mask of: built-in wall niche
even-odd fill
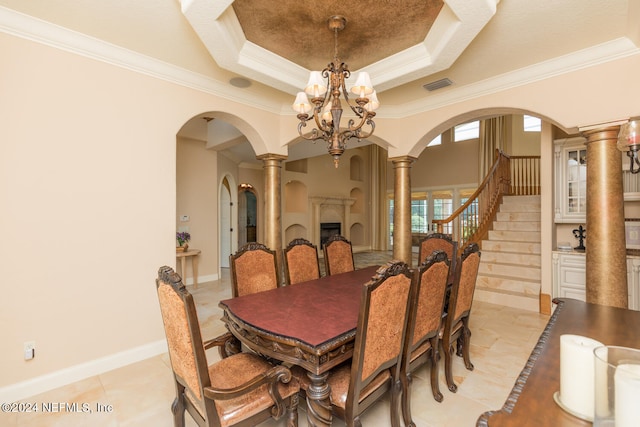
[[[293,180],[295,181],[290,181],[285,184],[284,193],[284,211],[287,213],[306,213],[308,208],[308,196],[307,187],[303,182]]]
[[[351,226],[350,233],[350,238],[353,246],[362,246],[366,245],[365,238],[365,230],[363,224],[359,223],[355,223]]]
[[[300,238],[308,239],[307,232],[307,228],[300,224],[294,224],[286,228],[285,233],[285,245],[295,239]]]
[[[354,198],[354,202],[351,206],[351,213],[357,214],[364,213],[364,192],[359,188],[355,188],[351,190],[350,196],[353,200]]]
[[[363,181],[363,160],[359,155],[355,155],[350,158],[350,180]]]
[[[307,159],[302,159],[298,160],[285,162],[284,166],[286,171],[302,173],[307,173]]]

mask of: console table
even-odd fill
[[[503,427],[548,426],[561,427],[592,426],[591,422],[584,421],[568,414],[555,403],[553,395],[560,388],[560,334],[574,334],[589,337],[608,345],[615,345],[636,348],[640,348],[640,312],[631,310],[586,303],[578,300],[560,298],[552,300],[557,306],[554,312],[501,410],[486,412],[480,416],[477,422],[477,427]]]
[[[181,264],[180,274],[182,278],[184,283],[186,284],[186,262],[187,258],[191,258],[192,269],[193,275],[193,283],[195,288],[197,289],[198,283],[198,258],[202,250],[194,249],[188,249],[187,251],[181,252],[176,252],[176,257],[180,260]]]

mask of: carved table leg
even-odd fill
[[[307,394],[307,420],[310,427],[330,426],[332,422],[331,406],[330,401],[330,388],[327,383],[328,373],[318,375],[310,372],[306,373],[311,381],[306,392]]]

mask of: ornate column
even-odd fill
[[[264,244],[272,250],[276,251],[278,261],[278,265],[281,265],[282,235],[282,222],[281,213],[282,209],[281,202],[281,165],[286,156],[274,154],[265,154],[257,157],[258,159],[263,161],[265,188],[265,210],[264,220],[265,240]]]
[[[402,260],[411,267],[412,263],[411,232],[411,182],[410,178],[411,164],[415,161],[415,157],[405,156],[400,157],[391,158],[394,168],[394,215],[393,222],[394,226],[393,235],[393,259]]]
[[[586,291],[586,302],[617,307],[628,308],[628,299],[623,196],[621,152],[616,147],[619,125],[584,131],[583,135],[587,138],[587,210]]]

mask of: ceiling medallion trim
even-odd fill
[[[247,40],[229,0],[183,0],[181,10],[215,60],[221,67],[294,95],[299,87],[303,87],[310,71],[254,44]],[[417,78],[429,75],[450,67],[453,63],[495,14],[499,0],[449,0],[444,5],[423,43],[362,68],[353,72],[365,71],[374,76],[373,84],[377,86],[379,91],[387,90]],[[227,7],[224,12],[220,13],[222,7]]]

